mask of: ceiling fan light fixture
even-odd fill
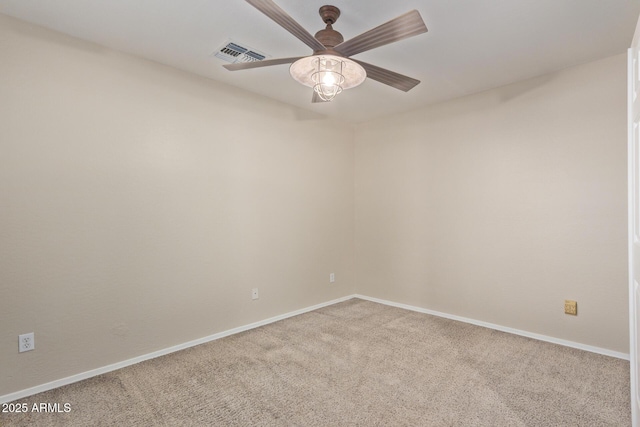
[[[293,63],[290,68],[290,74],[295,80],[304,85],[313,88],[324,101],[330,101],[338,94],[344,90],[360,85],[366,79],[366,72],[363,67],[354,61],[349,59],[333,55],[316,55],[302,58]]]
[[[344,62],[340,60],[327,57],[316,57],[317,71],[312,74],[312,79],[314,83],[313,91],[317,92],[321,99],[325,101],[330,101],[338,94],[342,91],[342,86],[344,83],[344,76],[342,73]]]
[[[290,71],[291,76],[300,83],[314,89],[312,103],[330,100],[342,91],[360,85],[367,77],[389,86],[407,92],[421,82],[420,81],[386,69],[362,62],[348,59],[354,55],[427,32],[427,28],[418,10],[412,10],[396,18],[386,22],[346,41],[340,33],[332,28],[340,15],[340,8],[330,5],[324,5],[319,9],[319,13],[326,27],[314,36],[291,17],[272,0],[245,0],[250,4],[297,38],[313,50],[312,56],[283,58],[244,63],[224,64],[225,68],[232,71],[284,64],[291,64]]]

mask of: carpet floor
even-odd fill
[[[466,426],[630,426],[629,365],[626,361],[358,299],[344,302],[46,392],[15,402],[30,405],[40,402],[70,404],[70,412],[52,413],[0,414],[0,426]]]

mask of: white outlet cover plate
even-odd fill
[[[23,352],[27,351],[34,350],[35,346],[34,332],[30,333],[24,334],[19,335],[19,352]]]
[[[253,288],[252,291],[252,299],[255,300],[259,298],[258,288]]]

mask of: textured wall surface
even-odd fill
[[[169,68],[28,25],[0,15],[0,296],[0,395],[6,394],[354,293],[353,266],[353,128],[303,111]],[[35,331],[36,350],[18,355],[17,336]],[[251,288],[259,287],[260,300],[251,301]],[[331,139],[326,138],[325,125],[335,130]],[[337,282],[329,285],[330,272],[336,273]]]
[[[361,125],[356,132],[356,274],[359,293],[621,352],[628,352],[628,336],[626,210],[626,55],[617,56],[387,119]],[[564,315],[564,299],[578,300],[578,317]]]

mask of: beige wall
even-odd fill
[[[626,55],[621,55],[383,120],[363,124],[356,129],[356,277],[358,293],[622,352],[628,352],[626,209]],[[578,300],[578,317],[563,314],[564,299]]]
[[[34,27],[0,14],[0,396],[308,306],[353,294],[353,127],[333,122],[334,138],[324,138],[325,119],[303,111],[169,68]],[[35,331],[36,351],[17,354],[17,335]],[[260,300],[251,301],[252,287],[260,288]],[[336,273],[337,283],[328,284],[330,272]]]

